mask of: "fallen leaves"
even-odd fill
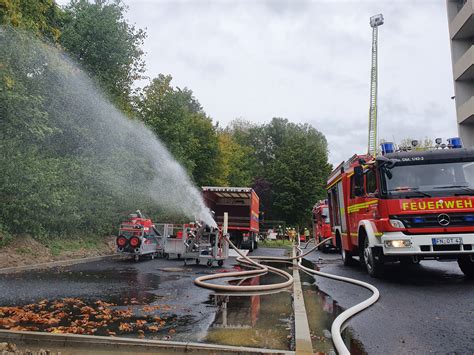
[[[154,314],[158,310],[163,311],[172,309],[166,305],[148,305],[135,310],[139,313],[135,315],[131,305],[126,308],[102,301],[88,302],[75,298],[65,298],[53,301],[43,300],[37,303],[23,306],[0,307],[0,329],[7,329],[15,331],[44,331],[59,334],[71,333],[75,334],[102,335],[115,336],[119,334],[126,334],[135,333],[142,339],[146,333],[157,333],[164,329],[168,322],[176,322],[175,318],[167,317],[162,314],[158,315]],[[138,304],[135,298],[131,298],[129,304]],[[173,334],[177,331],[171,328],[167,334]]]
[[[119,331],[120,330],[124,332],[128,332],[132,331],[132,326],[128,323],[120,323],[119,327]]]

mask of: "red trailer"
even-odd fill
[[[163,249],[162,240],[162,236],[156,228],[151,219],[147,218],[138,210],[136,212],[129,215],[129,219],[126,221],[121,223],[116,241],[117,247],[117,251],[122,254],[132,256],[137,262],[141,256],[149,255],[153,260],[155,256],[162,254]]]
[[[252,251],[257,248],[259,228],[259,197],[252,188],[236,187],[207,187],[202,187],[204,199],[207,207],[215,213],[215,221],[221,228],[223,223],[224,212],[228,212],[228,230],[232,241],[238,248],[246,248]]]

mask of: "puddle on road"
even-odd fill
[[[139,272],[133,269],[121,268],[113,270],[65,271],[42,272],[19,275],[10,278],[20,277],[19,282],[28,283],[35,279],[43,283],[47,280],[76,287],[91,287],[96,284],[101,288],[109,287],[100,294],[78,297],[64,301],[65,296],[55,297],[41,303],[41,298],[31,299],[8,309],[0,306],[0,328],[7,329],[51,331],[62,333],[68,332],[81,334],[114,335],[121,337],[140,337],[149,339],[200,342],[228,345],[294,350],[293,312],[291,291],[283,291],[278,293],[246,296],[233,296],[215,295],[194,285],[191,280],[198,274],[207,274],[221,270],[169,268],[151,273]],[[329,332],[332,322],[342,311],[335,301],[316,287],[312,277],[301,274],[314,350],[329,354],[334,351]],[[344,333],[344,338],[352,354],[366,354],[349,327]],[[245,281],[249,284],[267,284],[282,281],[281,277],[272,273]],[[35,323],[35,314],[42,313],[49,322]]]
[[[313,347],[313,350],[319,353],[332,354],[336,354],[331,338],[330,329],[335,318],[344,311],[329,295],[319,290],[313,277],[301,272],[300,274],[301,278],[306,310],[309,324]],[[348,326],[342,333],[343,340],[352,355],[366,355],[367,353],[364,349],[360,341],[354,337],[352,329]]]
[[[208,330],[205,342],[228,345],[290,350],[293,348],[292,321],[293,312],[291,291],[286,290],[277,293],[247,296],[237,296],[211,295],[210,301],[217,309],[214,320]],[[268,274],[263,276],[254,278],[244,284],[248,285],[268,284],[282,281],[282,277],[272,274]]]

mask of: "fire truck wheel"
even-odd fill
[[[327,242],[320,246],[321,248],[322,253],[326,254],[330,252],[329,251],[330,248]]]
[[[382,276],[384,270],[384,266],[383,262],[377,261],[374,256],[373,252],[373,248],[371,247],[369,243],[369,239],[366,237],[364,240],[363,261],[366,267],[368,274],[372,277],[378,277]]]
[[[321,243],[322,241],[320,236],[319,235],[316,239],[317,243],[320,245],[318,245],[318,250],[322,251],[323,253],[324,251],[324,246],[325,245],[321,244],[318,243]]]
[[[207,264],[208,267],[212,267],[213,262],[210,260],[209,261],[208,259]]]
[[[469,255],[463,255],[458,258],[458,264],[460,268],[467,278],[474,278],[474,262],[470,257]]]
[[[351,266],[355,265],[355,261],[351,255],[345,250],[342,247],[341,252],[343,263],[346,266]]]
[[[223,260],[218,260],[218,266],[221,267],[223,266],[224,262]]]

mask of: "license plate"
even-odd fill
[[[460,237],[445,237],[441,238],[432,238],[432,244],[435,245],[457,245],[462,244],[462,238]]]

